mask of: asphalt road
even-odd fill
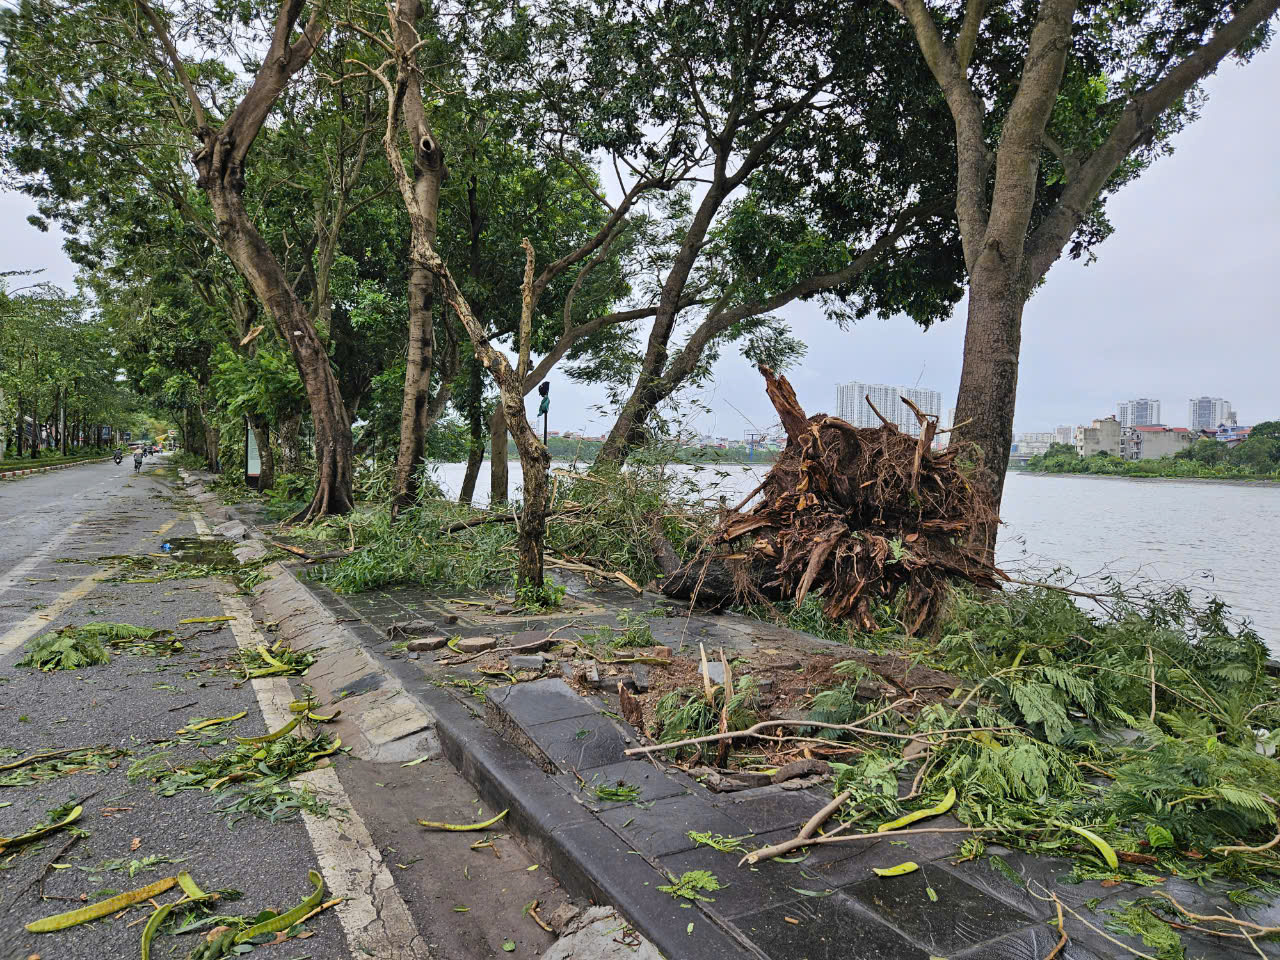
[[[80,907],[187,869],[205,890],[239,890],[238,901],[220,903],[217,912],[252,916],[264,909],[289,910],[309,894],[308,870],[351,868],[321,861],[301,820],[228,819],[215,809],[224,796],[197,789],[160,797],[145,776],[129,779],[129,768],[141,759],[176,766],[229,750],[225,738],[267,732],[253,688],[229,667],[238,647],[231,630],[218,623],[179,625],[181,619],[224,616],[221,596],[237,588],[224,577],[125,583],[148,576],[104,557],[158,553],[169,538],[195,536],[194,504],[179,493],[164,458],[151,458],[136,477],[131,462],[96,464],[0,483],[0,838],[23,834],[64,803],[84,806],[76,828],[0,853],[0,960],[136,958],[149,904],[59,933],[31,934],[23,927],[34,919]],[[415,826],[416,816],[466,821],[480,809],[476,796],[447,763],[373,764],[340,755],[333,762],[350,808],[331,811],[335,818],[358,814],[385,862],[432,958],[538,957],[552,940],[523,913],[524,904],[538,897],[548,912],[563,899],[552,879],[511,839],[474,851],[475,834],[431,834]],[[104,620],[178,631],[186,647],[172,656],[114,651],[108,665],[48,673],[15,666],[27,638],[67,625]],[[327,910],[306,923],[309,937],[255,950],[270,960],[402,957],[398,945],[363,941]],[[42,781],[6,786],[5,764],[34,753],[87,746],[119,750],[109,767],[65,773]],[[241,713],[246,718],[210,731],[203,742],[160,746],[191,720]],[[152,957],[184,957],[198,942],[196,934],[157,937]],[[173,891],[155,902],[176,901]]]

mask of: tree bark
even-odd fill
[[[301,473],[303,460],[300,439],[301,424],[302,416],[296,412],[282,418],[280,424],[279,431],[283,470],[287,473]]]
[[[951,443],[967,447],[975,466],[975,480],[988,494],[993,511],[997,511],[1001,500],[1012,440],[1017,386],[1024,296],[1010,270],[987,269],[975,275],[970,283],[963,365],[955,418],[960,427],[953,433]],[[981,532],[989,551],[994,549],[996,530],[992,528]]]
[[[434,332],[433,328],[432,277],[422,268],[411,265],[409,275],[409,337],[400,426],[400,437],[392,502],[393,516],[416,500],[419,488],[419,464],[423,455],[432,369]]]
[[[509,498],[508,435],[506,419],[502,404],[496,405],[490,420],[490,509],[506,504]]]

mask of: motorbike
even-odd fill
[[[120,465],[122,461],[123,457],[121,451],[116,451],[113,458],[116,465]]]

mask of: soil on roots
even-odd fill
[[[789,439],[785,449],[760,486],[760,498],[750,509],[727,510],[703,554],[670,576],[663,592],[717,602],[759,603],[788,599],[800,604],[810,591],[821,593],[824,613],[832,619],[851,619],[867,630],[875,627],[874,611],[878,605],[896,603],[904,624],[911,634],[927,629],[939,613],[950,581],[957,580],[992,589],[1004,580],[980,534],[995,527],[999,517],[979,487],[972,483],[955,447],[933,451],[937,420],[920,412],[921,436],[912,438],[887,421],[879,428],[858,428],[827,414],[805,415],[789,382],[761,365],[767,391]]]

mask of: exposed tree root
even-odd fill
[[[993,589],[1006,579],[989,559],[989,545],[975,539],[981,531],[993,529],[998,517],[979,489],[968,481],[956,449],[932,450],[932,440],[939,432],[936,418],[916,410],[921,426],[920,437],[910,437],[888,422],[878,428],[857,428],[840,419],[823,414],[806,417],[789,382],[761,365],[766,388],[789,439],[786,448],[761,485],[761,499],[744,514],[741,506],[727,512],[705,555],[669,574],[663,589],[669,595],[718,602],[802,601],[813,590],[823,594],[825,615],[834,619],[851,618],[866,628],[874,627],[873,610],[879,604],[902,598],[906,625],[913,634],[927,627],[938,614],[950,580],[962,580]]]

